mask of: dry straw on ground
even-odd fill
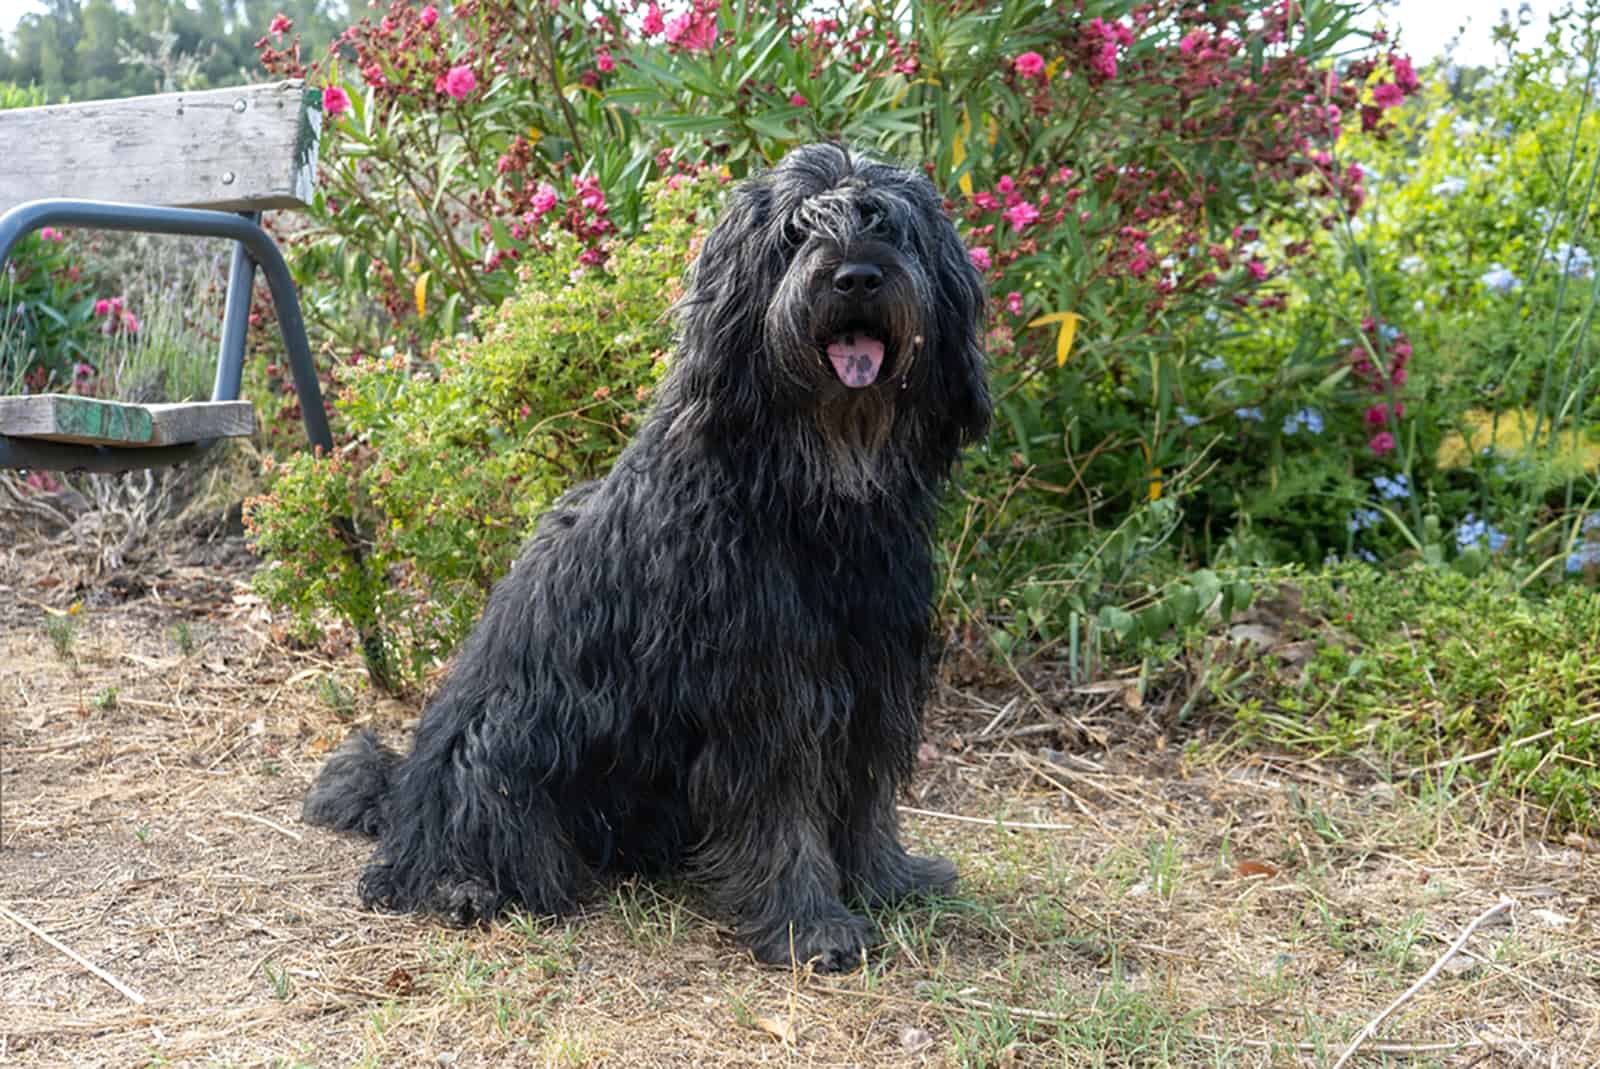
[[[607,890],[571,921],[513,918],[484,931],[457,932],[355,909],[352,889],[366,846],[299,825],[299,794],[353,714],[398,735],[412,709],[370,701],[349,648],[296,649],[247,587],[248,560],[230,542],[134,559],[112,574],[40,541],[0,550],[0,1065],[744,1066],[1143,1065],[1335,1066],[1490,1066],[1600,1065],[1600,944],[1594,921],[1600,878],[1588,841],[1541,841],[1541,814],[1489,805],[1469,787],[1424,776],[1396,789],[1366,768],[1243,751],[1168,730],[1166,715],[1185,695],[1139,695],[1124,679],[1073,689],[1041,667],[1023,688],[987,677],[941,686],[906,821],[912,840],[957,857],[965,877],[959,899],[879,917],[888,942],[865,973],[828,979],[756,967],[681,886],[626,884]]]

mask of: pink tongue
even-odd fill
[[[846,334],[835,339],[827,345],[827,353],[841,382],[853,388],[860,388],[872,385],[880,370],[884,354],[884,347],[881,341],[863,334]]]

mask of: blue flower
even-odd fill
[[[1353,533],[1375,527],[1381,522],[1381,514],[1375,509],[1355,509],[1347,522],[1348,530]]]
[[[1201,362],[1199,366],[1201,370],[1214,373],[1225,371],[1227,367],[1226,363],[1221,357],[1213,356]]]
[[[1405,473],[1400,473],[1391,478],[1383,475],[1375,477],[1373,482],[1381,497],[1385,500],[1407,499],[1412,495],[1408,477]]]
[[[1504,294],[1511,292],[1519,288],[1521,284],[1513,272],[1498,263],[1493,263],[1490,270],[1480,277],[1480,281],[1493,292]]]
[[[1554,261],[1568,277],[1584,279],[1592,277],[1594,270],[1594,260],[1588,250],[1582,246],[1569,243],[1563,243],[1556,246],[1547,253],[1548,258]]]
[[[1264,417],[1261,411],[1258,407],[1243,407],[1234,409],[1234,414],[1238,419],[1257,422],[1263,421]]]
[[[1324,429],[1324,422],[1319,412],[1314,409],[1307,407],[1299,410],[1286,417],[1283,426],[1283,433],[1292,435],[1303,429],[1314,435],[1320,434]]]
[[[1587,534],[1600,530],[1600,512],[1586,517],[1582,523],[1582,531]]]
[[[1568,556],[1566,560],[1566,570],[1569,574],[1581,571],[1588,567],[1600,565],[1600,543],[1586,542],[1576,547]]]
[[[1176,409],[1176,413],[1180,421],[1187,427],[1192,427],[1201,422],[1200,418],[1194,415],[1181,405]]]
[[[1483,520],[1476,518],[1474,514],[1468,513],[1456,529],[1455,536],[1459,549],[1464,551],[1482,543],[1492,552],[1499,552],[1505,544],[1508,536]]]
[[[1378,559],[1373,551],[1364,547],[1360,547],[1355,550],[1357,556],[1364,561],[1370,564],[1378,564]]]

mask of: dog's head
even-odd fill
[[[986,432],[990,410],[979,338],[984,313],[983,284],[933,185],[921,174],[826,143],[796,148],[772,169],[741,184],[702,248],[680,311],[685,358],[714,379],[713,402],[773,406],[812,414],[831,445],[856,453],[881,448],[899,420],[914,422],[915,447],[949,453]]]

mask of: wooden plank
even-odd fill
[[[0,111],[0,213],[26,200],[61,197],[154,205],[239,210],[303,207],[312,197],[322,117],[321,92],[294,80],[274,84]]]
[[[44,394],[0,398],[0,435],[106,446],[153,446],[181,444],[215,438],[248,436],[255,431],[253,406],[244,401],[136,405],[62,394]]]

